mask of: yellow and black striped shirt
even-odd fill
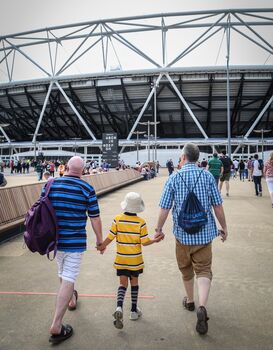
[[[150,241],[147,231],[147,226],[145,220],[136,215],[129,215],[126,213],[120,214],[115,217],[110,230],[108,237],[111,240],[116,239],[117,255],[113,266],[117,269],[124,269],[136,271],[144,268],[144,263],[142,255],[142,244]]]

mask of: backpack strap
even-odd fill
[[[45,192],[44,197],[47,197],[49,193],[51,187],[54,182],[55,179],[50,179],[47,183],[45,188]]]
[[[181,178],[189,192],[193,192],[193,191],[195,188],[198,182],[200,177],[204,170],[201,170],[191,190],[190,189],[189,187],[184,180],[181,173],[178,172],[179,177]]]

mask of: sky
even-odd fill
[[[118,17],[170,12],[233,8],[266,8],[273,7],[272,0],[214,0],[206,1],[194,0],[190,1],[178,0],[138,0],[134,1],[128,0],[50,0],[1,0],[0,25],[0,35],[65,24]],[[266,52],[248,43],[246,39],[240,42],[234,33],[231,51],[231,64],[263,64],[267,59],[267,64],[273,64],[273,58]],[[221,45],[222,36],[219,32],[211,42],[195,55],[190,56],[178,64],[182,66],[196,66],[220,64],[225,64],[225,43]],[[80,61],[71,70],[67,70],[66,74],[83,73],[101,70],[101,52],[98,48],[91,58]],[[160,39],[148,34],[144,36],[134,35],[133,42],[146,52],[154,57],[159,58]],[[189,30],[183,38],[177,33],[169,36],[169,43],[170,59],[176,56],[186,44],[195,39],[197,34]],[[119,55],[123,69],[150,68],[151,66],[137,57],[131,57],[127,51],[117,43],[115,48]],[[22,58],[16,57],[14,73],[18,79],[26,79],[40,74],[36,69],[32,71],[29,65]],[[29,51],[37,61],[48,68],[49,60],[41,50],[34,52]],[[70,47],[62,48],[59,53],[60,64],[74,50],[76,43],[71,43]],[[109,69],[115,67],[118,63],[112,47],[109,51],[110,58]],[[259,32],[272,41],[272,27],[268,27]],[[3,63],[0,67],[0,82],[5,81],[8,76]]]

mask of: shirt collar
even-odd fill
[[[197,167],[196,163],[191,162],[187,162],[189,163],[185,163],[182,167],[181,170],[183,170],[185,168],[197,168]]]

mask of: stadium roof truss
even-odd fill
[[[133,142],[135,130],[145,130],[138,122],[149,121],[154,123],[154,143],[166,144],[170,138],[182,143],[189,138],[194,139],[203,144],[225,143],[227,137],[229,154],[232,144],[243,145],[254,141],[253,130],[257,127],[271,130],[267,138],[269,143],[273,142],[273,67],[268,65],[258,66],[230,66],[230,54],[231,32],[235,32],[269,54],[268,59],[273,53],[272,34],[268,40],[257,29],[273,26],[273,9],[236,9],[159,14],[102,20],[53,27],[0,36],[0,71],[5,73],[6,79],[0,80],[0,130],[8,145],[33,145],[42,132],[41,142],[51,144],[60,144],[64,139],[68,145],[70,139],[80,138],[79,144],[101,145],[102,132],[117,132],[122,149]],[[185,57],[219,33],[223,33],[221,45],[226,38],[226,67],[182,68],[181,63]],[[199,29],[199,34],[191,43],[172,56],[168,46],[168,36],[171,31],[182,31],[188,29]],[[84,57],[88,55],[97,55],[99,48],[102,71],[92,73],[67,75],[68,71]],[[145,41],[145,34],[152,32],[159,34],[160,61],[132,41],[132,36],[140,34]],[[148,63],[150,68],[129,70],[123,69],[117,48],[117,43]],[[16,64],[19,57],[24,58],[24,62],[30,64],[41,73],[38,77],[26,80],[16,78]],[[119,65],[116,70],[109,70],[109,57],[110,47]],[[36,59],[33,49],[37,51],[46,49],[48,59],[44,59],[42,63]],[[67,44],[71,52],[65,57],[59,53]],[[20,69],[25,69],[20,62]]]

